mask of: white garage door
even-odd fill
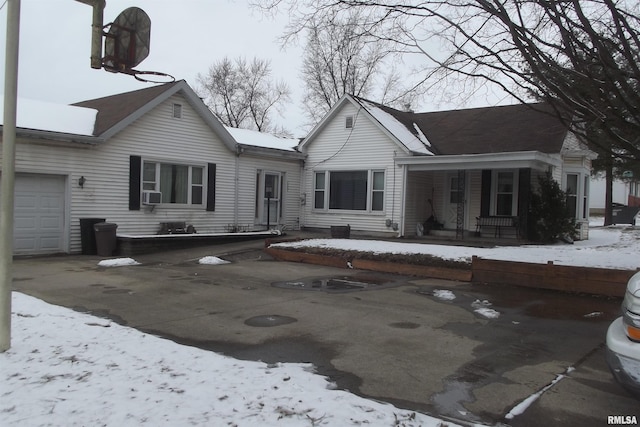
[[[33,254],[63,252],[65,248],[65,177],[52,175],[17,174],[15,184],[14,248],[14,254]]]

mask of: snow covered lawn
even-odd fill
[[[269,365],[259,362],[241,361],[210,352],[178,344],[117,325],[110,321],[49,304],[35,298],[13,292],[13,317],[12,348],[0,356],[0,423],[4,426],[169,426],[204,425],[213,426],[337,426],[358,425],[381,426],[440,426],[440,420],[421,414],[358,397],[345,391],[334,390],[326,378],[313,373],[313,367],[308,364],[285,364]]]
[[[489,248],[482,248],[415,243],[404,243],[400,241],[388,241],[345,239],[312,239],[295,242],[284,242],[271,245],[272,247],[293,248],[313,247],[317,248],[368,252],[376,254],[413,254],[428,255],[454,261],[470,262],[473,255],[488,259],[537,263],[545,264],[549,261],[562,265],[624,269],[634,270],[640,266],[640,228],[621,226],[591,228],[589,240],[575,242],[575,244],[529,245]]]

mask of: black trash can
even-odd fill
[[[81,244],[82,255],[96,255],[97,253],[96,243],[95,236],[94,225],[98,223],[104,222],[107,220],[103,218],[80,218]]]
[[[116,234],[117,224],[104,222],[94,224],[95,236],[97,251],[97,255],[102,256],[112,256],[116,248],[117,240]]]

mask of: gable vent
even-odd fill
[[[174,103],[173,106],[173,117],[178,119],[182,118],[182,105],[177,103]]]
[[[349,115],[350,116],[346,116],[345,121],[345,128],[349,129],[353,128],[353,123],[354,119],[353,116]]]

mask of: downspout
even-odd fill
[[[306,215],[307,203],[313,203],[311,196],[312,192],[307,195],[307,180],[305,160],[300,160],[300,170],[301,182],[300,193],[299,208],[298,227],[299,231],[303,229],[306,222]]]
[[[391,220],[392,224],[393,224],[395,217],[395,211],[396,179],[396,159],[397,153],[394,149],[393,154],[393,176],[392,197],[392,205]]]
[[[407,169],[406,165],[398,165],[402,170],[402,184],[400,214],[399,226],[399,230],[398,237],[405,237],[404,229],[405,231],[405,215],[406,199],[407,177]]]
[[[239,184],[240,162],[240,157],[244,150],[239,146],[237,146],[236,155],[235,167],[234,190],[234,226],[237,228],[239,221]]]

